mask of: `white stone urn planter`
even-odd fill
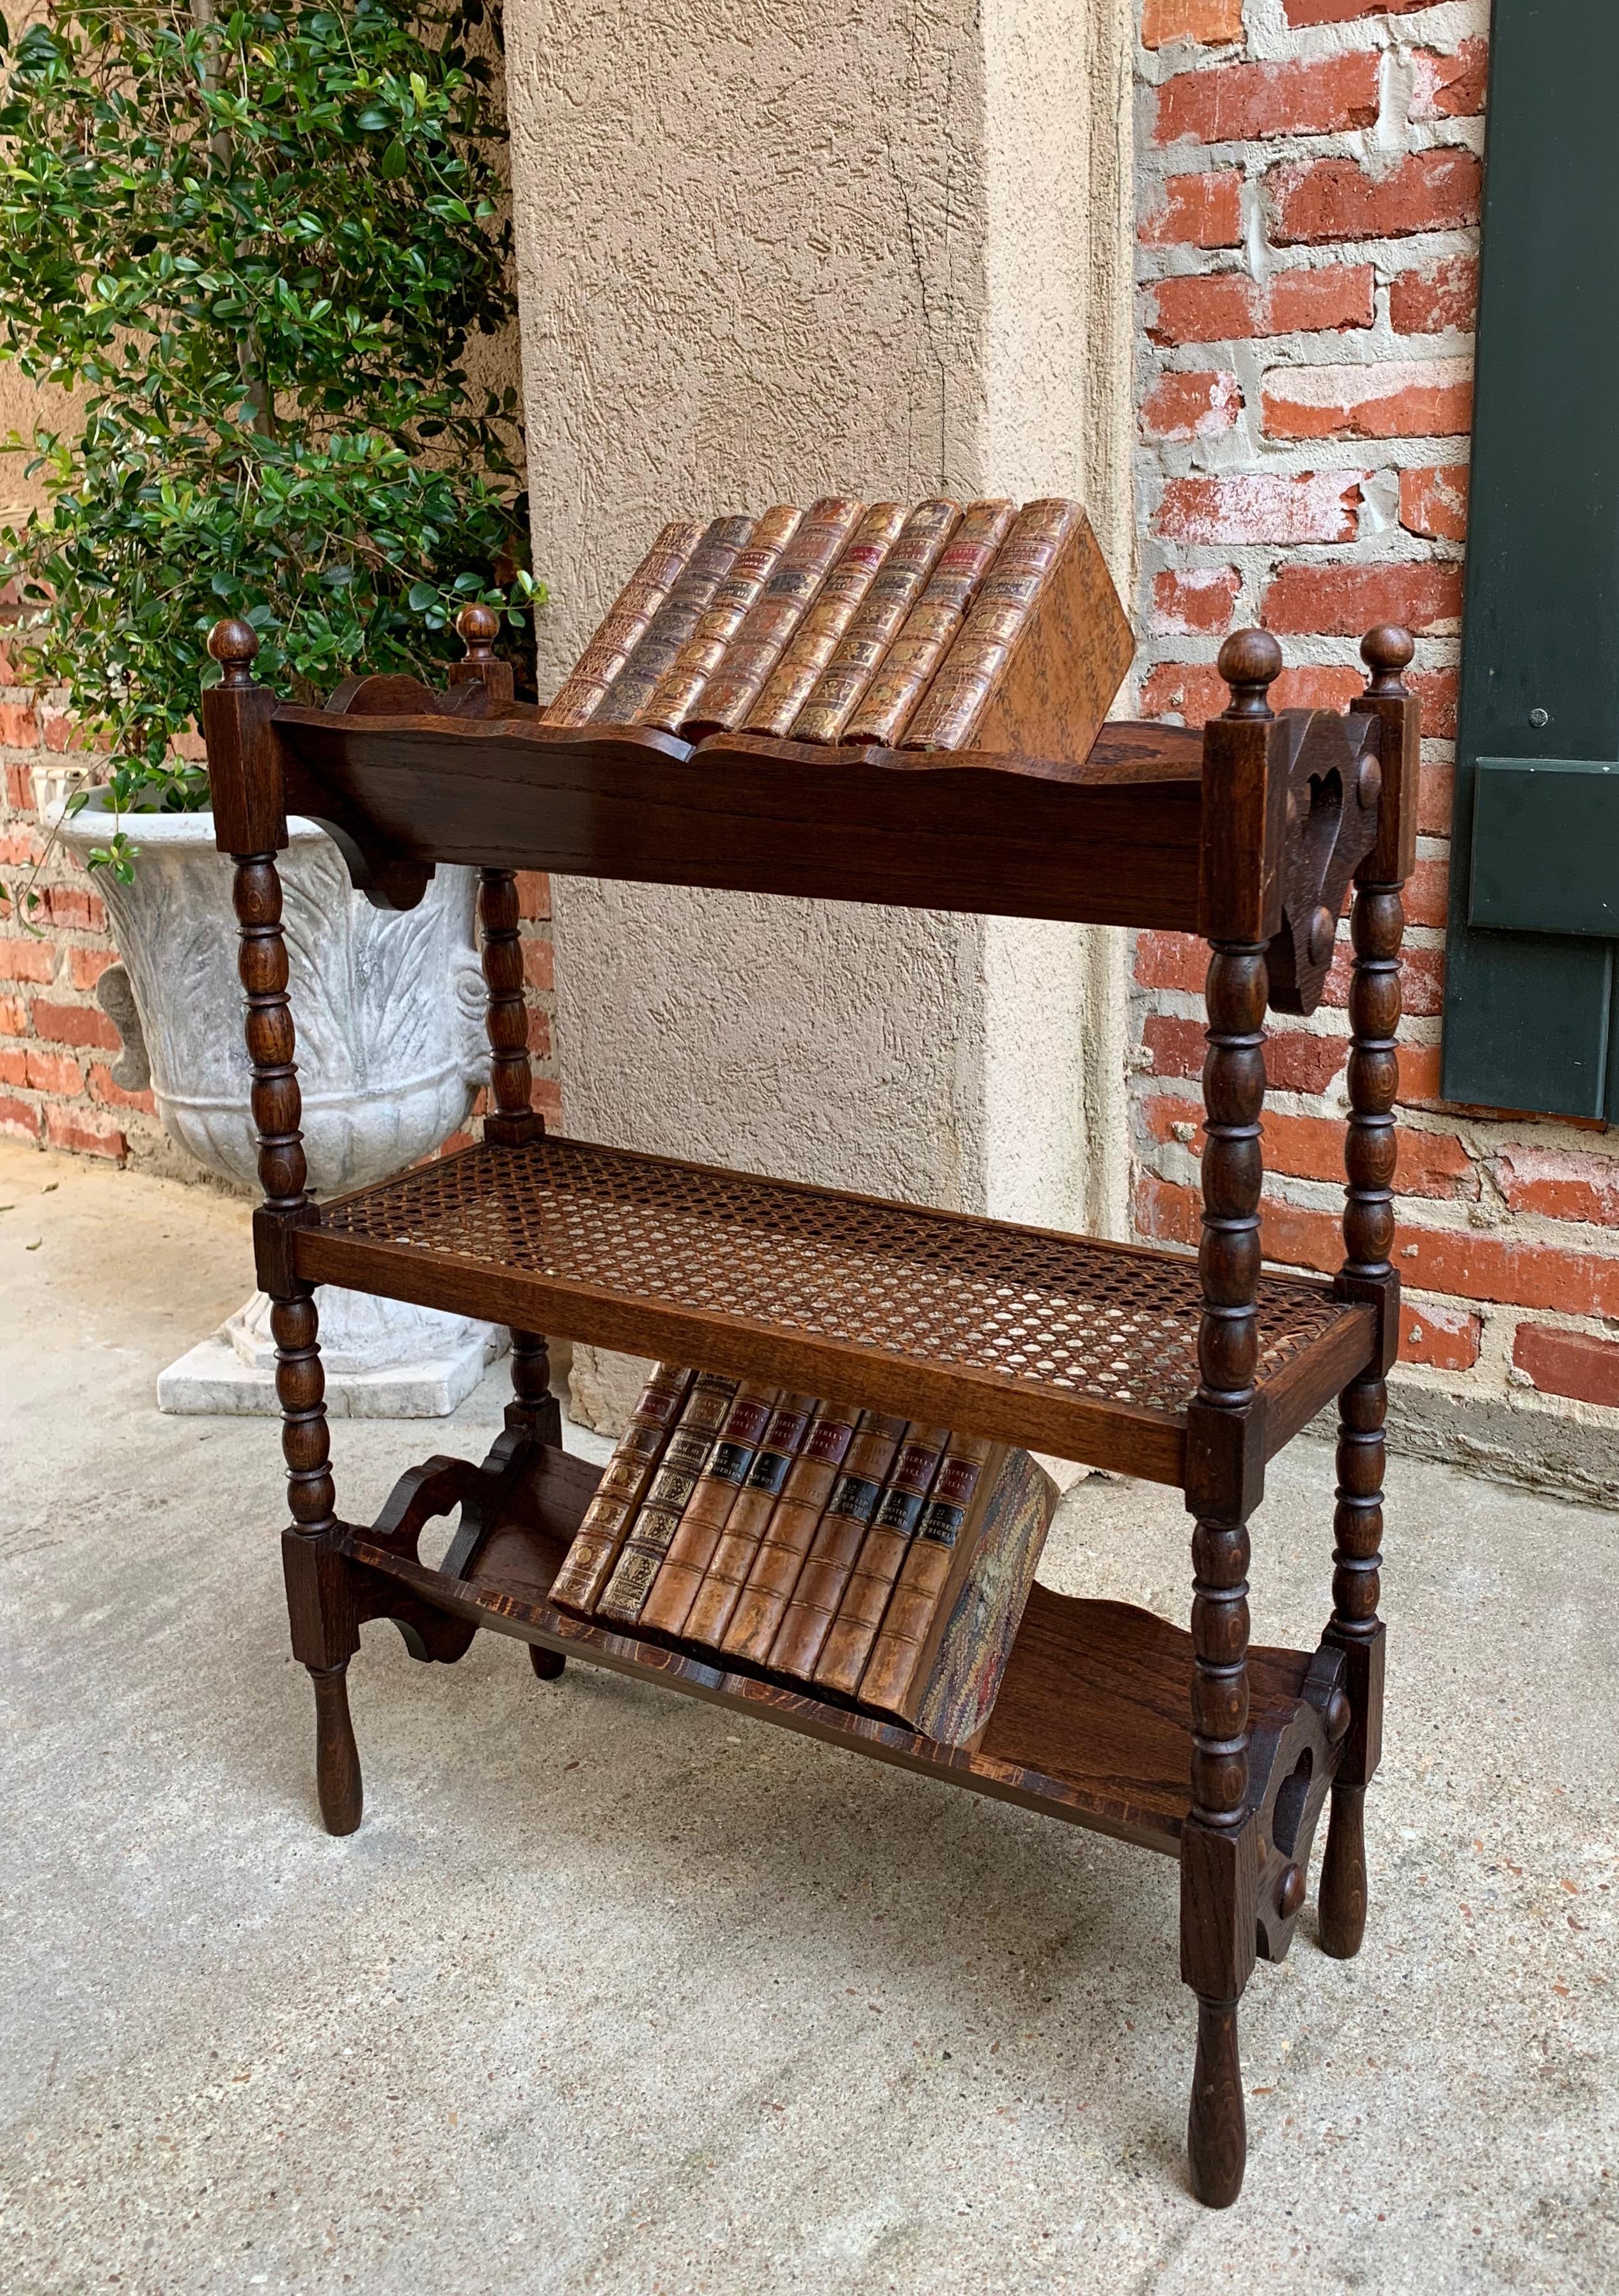
[[[313,821],[292,817],[280,865],[310,1192],[319,1198],[378,1182],[430,1153],[464,1123],[489,1070],[483,985],[474,938],[475,877],[469,868],[440,866],[416,909],[395,914],[376,908],[353,889],[337,846]],[[96,873],[127,974],[143,1045],[127,1050],[147,1064],[157,1111],[170,1136],[211,1171],[257,1189],[256,1139],[251,1111],[230,862],[216,850],[211,813],[125,815],[124,825],[139,849],[131,885]],[[497,1326],[325,1285],[318,1293],[328,1410],[349,1416],[430,1416],[448,1414],[473,1387],[506,1336]],[[158,1403],[168,1412],[276,1413],[267,1300],[259,1293],[159,1377]],[[82,860],[111,833],[105,804],[97,791],[78,816],[55,820],[62,842]],[[127,1033],[131,1017],[106,998]]]

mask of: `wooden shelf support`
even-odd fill
[[[1356,872],[1351,925],[1353,958],[1349,1002],[1352,1043],[1348,1069],[1350,1112],[1345,1138],[1346,1193],[1343,1225],[1346,1257],[1338,1285],[1345,1295],[1377,1302],[1380,1325],[1378,1358],[1344,1390],[1339,1405],[1332,1615],[1327,1636],[1346,1653],[1350,1721],[1333,1792],[1319,1904],[1320,1944],[1334,1957],[1352,1957],[1363,1940],[1368,1905],[1364,1836],[1364,1794],[1380,1760],[1385,1635],[1379,1607],[1388,1370],[1399,1349],[1399,1279],[1393,1265],[1401,950],[1403,931],[1401,885],[1409,870],[1417,760],[1415,709],[1401,677],[1415,650],[1406,633],[1380,627],[1368,634],[1361,652],[1370,674],[1366,700],[1387,729],[1382,767],[1383,820],[1378,842]]]
[[[1255,1421],[1259,1344],[1257,1308],[1268,943],[1280,926],[1280,899],[1262,887],[1245,903],[1217,882],[1205,886],[1212,947],[1206,987],[1208,1048],[1203,1078],[1205,1140],[1202,1159],[1200,1384],[1188,1416],[1188,1504],[1196,1516],[1193,1546],[1192,1807],[1181,1843],[1181,1972],[1198,1997],[1197,2048],[1188,2136],[1193,2188],[1208,2205],[1229,2206],[1241,2191],[1245,2150],[1237,2008],[1255,1961],[1260,1834],[1249,1792],[1249,1515],[1260,1495],[1263,1463]],[[1238,816],[1264,823],[1275,811],[1277,764],[1267,690],[1282,668],[1279,647],[1264,634],[1250,631],[1226,642],[1219,663],[1233,696],[1221,725],[1223,768]]]
[[[346,1668],[357,1641],[340,1556],[316,1310],[311,1284],[290,1275],[270,1296],[291,1522],[282,1546],[295,1655],[309,1669],[316,1698],[316,1782],[327,1831],[341,1835],[358,1827],[362,1805],[360,1774],[347,1702]],[[234,904],[239,927],[239,975],[246,999],[245,1037],[252,1073],[251,1094],[265,1214],[275,1225],[300,1225],[308,1207],[281,884],[274,848],[234,854]],[[267,732],[267,696],[251,678],[258,639],[247,624],[226,622],[214,631],[209,644],[223,672],[221,686],[208,696],[210,747],[232,738],[267,828],[282,810],[273,791],[276,767]]]

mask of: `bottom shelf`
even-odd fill
[[[508,1435],[482,1468],[440,1459],[404,1478],[373,1530],[348,1529],[342,1548],[363,1578],[362,1617],[390,1615],[391,1601],[426,1608],[990,1795],[1173,1856],[1190,1803],[1192,1642],[1186,1630],[1133,1605],[1032,1589],[983,1740],[978,1750],[953,1749],[771,1681],[564,1614],[548,1603],[548,1590],[600,1472],[552,1446],[516,1447]],[[1311,1833],[1335,1765],[1347,1708],[1341,1695],[1343,1660],[1338,1652],[1260,1648],[1250,1651],[1251,1793],[1262,1818],[1260,1949],[1279,1958],[1293,1923],[1280,1909],[1289,1867],[1307,1861]],[[423,1523],[459,1505],[464,1518],[440,1570],[415,1558]]]

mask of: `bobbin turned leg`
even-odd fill
[[[234,905],[239,925],[239,975],[246,997],[245,1039],[252,1072],[251,1100],[258,1138],[258,1173],[266,1200],[254,1219],[259,1278],[270,1298],[291,1523],[282,1539],[294,1656],[310,1670],[316,1698],[317,1784],[323,1819],[332,1833],[350,1833],[361,1821],[362,1784],[346,1696],[345,1669],[358,1643],[347,1568],[340,1553],[313,1287],[292,1272],[292,1238],[311,1216],[300,1123],[301,1111],[275,849],[284,840],[277,767],[267,729],[274,700],[250,675],[259,641],[248,625],[225,620],[210,634],[210,650],[222,668],[222,684],[203,700],[220,830],[263,832],[259,849],[234,849]]]
[[[1259,1267],[1259,1120],[1263,1092],[1264,949],[1252,945],[1215,944],[1210,962],[1200,1272],[1204,1302],[1199,1338],[1201,1387],[1188,1412],[1187,1498],[1196,1515],[1193,1541],[1192,1805],[1181,1839],[1181,1971],[1198,1999],[1197,2048],[1188,2125],[1188,2155],[1193,2191],[1207,2206],[1230,2206],[1242,2188],[1246,2141],[1237,2035],[1237,2004],[1255,1961],[1259,1857],[1257,1816],[1248,1806],[1248,1514],[1258,1495],[1249,1422],[1258,1352],[1253,1300]]]
[[[531,1108],[532,1086],[519,923],[520,911],[515,876],[512,871],[486,868],[480,870],[479,908],[482,940],[481,963],[488,993],[487,1026],[491,1052],[491,1089],[496,1109],[484,1120],[484,1137],[496,1145],[517,1148],[544,1135],[544,1119]],[[549,1391],[550,1368],[547,1340],[538,1334],[513,1327],[510,1341],[514,1399],[506,1413],[507,1426],[534,1440],[561,1445],[560,1407]]]
[[[1259,1345],[1255,1304],[1260,1264],[1261,1118],[1263,1105],[1268,919],[1258,907],[1247,910],[1219,879],[1219,857],[1205,860],[1205,907],[1210,921],[1200,1275],[1199,1388],[1188,1413],[1186,1501],[1196,1520],[1191,1549],[1194,1568],[1191,1806],[1181,1833],[1181,1975],[1197,1997],[1197,2044],[1188,2121],[1188,2158],[1193,2193],[1208,2206],[1229,2207],[1241,2193],[1246,2140],[1237,2009],[1256,1957],[1259,1818],[1249,1804],[1248,1518],[1262,1490],[1262,1449],[1253,1421]],[[1245,632],[1226,642],[1219,665],[1233,693],[1232,704],[1205,737],[1205,802],[1231,816],[1239,843],[1265,838],[1272,816],[1268,688],[1281,668],[1279,648],[1264,633]]]
[[[485,868],[480,870],[479,899],[482,967],[487,992],[486,1023],[491,1054],[491,1093],[496,1106],[483,1125],[485,1139],[497,1145],[518,1147],[544,1134],[544,1119],[534,1110],[520,928],[520,905],[515,876],[511,871]],[[541,1334],[510,1327],[513,1399],[504,1414],[509,1439],[562,1446],[560,1406],[550,1391],[551,1369],[547,1341]],[[456,619],[468,659],[452,676],[477,679],[509,699],[511,668],[494,660],[490,648],[498,626],[486,608],[468,607]],[[553,1681],[563,1675],[564,1655],[530,1644],[529,1660],[537,1679]]]
[[[316,1708],[316,1775],[318,1801],[327,1832],[339,1837],[357,1830],[363,1811],[363,1784],[349,1707],[346,1685],[348,1660],[330,1668],[309,1668]]]
[[[1337,1283],[1341,1292],[1379,1307],[1382,1335],[1378,1359],[1340,1396],[1332,1615],[1325,1638],[1344,1651],[1351,1720],[1332,1793],[1319,1899],[1319,1936],[1323,1949],[1334,1957],[1352,1957],[1363,1941],[1368,1904],[1364,1828],[1365,1792],[1380,1759],[1385,1630],[1378,1616],[1388,1369],[1397,1349],[1399,1288],[1392,1260],[1397,1140],[1393,1111],[1398,1086],[1397,1033],[1401,1007],[1399,960],[1403,928],[1401,885],[1409,867],[1406,778],[1415,771],[1415,716],[1400,675],[1415,652],[1408,633],[1379,627],[1368,633],[1360,649],[1370,675],[1365,704],[1388,726],[1379,841],[1356,873],[1351,926],[1354,958],[1349,996],[1352,1046],[1348,1067],[1350,1111],[1345,1138],[1344,1261]]]
[[[345,1688],[348,1660],[359,1644],[345,1563],[334,1547],[337,1533],[316,1301],[307,1286],[293,1298],[272,1302],[271,1323],[276,1343],[276,1382],[283,1410],[283,1438],[292,1524],[283,1535],[283,1554],[294,1654],[310,1671],[316,1700],[317,1795],[325,1830],[338,1836],[354,1832],[360,1823],[364,1791]]]

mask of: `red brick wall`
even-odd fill
[[[103,903],[80,870],[53,854],[36,889],[42,894],[38,936],[25,933],[8,907],[0,904],[0,1134],[174,1171],[181,1166],[154,1116],[150,1094],[125,1094],[111,1079],[121,1040],[93,996],[96,980],[115,957]],[[4,758],[4,804],[0,806],[0,880],[9,886],[26,878],[44,847],[38,801],[60,788],[70,728],[60,698],[37,696],[12,682],[12,664],[0,658],[0,754]]]
[[[1413,682],[1426,709],[1418,862],[1407,898],[1400,1264],[1406,1284],[1404,1381],[1532,1414],[1553,1412],[1619,1430],[1619,1137],[1601,1128],[1445,1106],[1437,1096],[1488,18],[1486,0],[1373,5],[1371,0],[1143,0],[1138,117],[1143,709],[1199,722],[1226,698],[1212,665],[1225,632],[1257,621],[1277,633],[1289,665],[1273,700],[1341,706],[1361,683],[1355,641],[1373,620],[1404,621],[1419,638]],[[1346,949],[1343,939],[1326,1009],[1309,1022],[1278,1021],[1270,1062],[1265,1248],[1277,1260],[1327,1270],[1338,1262]],[[1142,934],[1134,955],[1141,1059],[1135,1104],[1138,1226],[1144,1235],[1189,1242],[1196,1235],[1202,955],[1178,936]]]

